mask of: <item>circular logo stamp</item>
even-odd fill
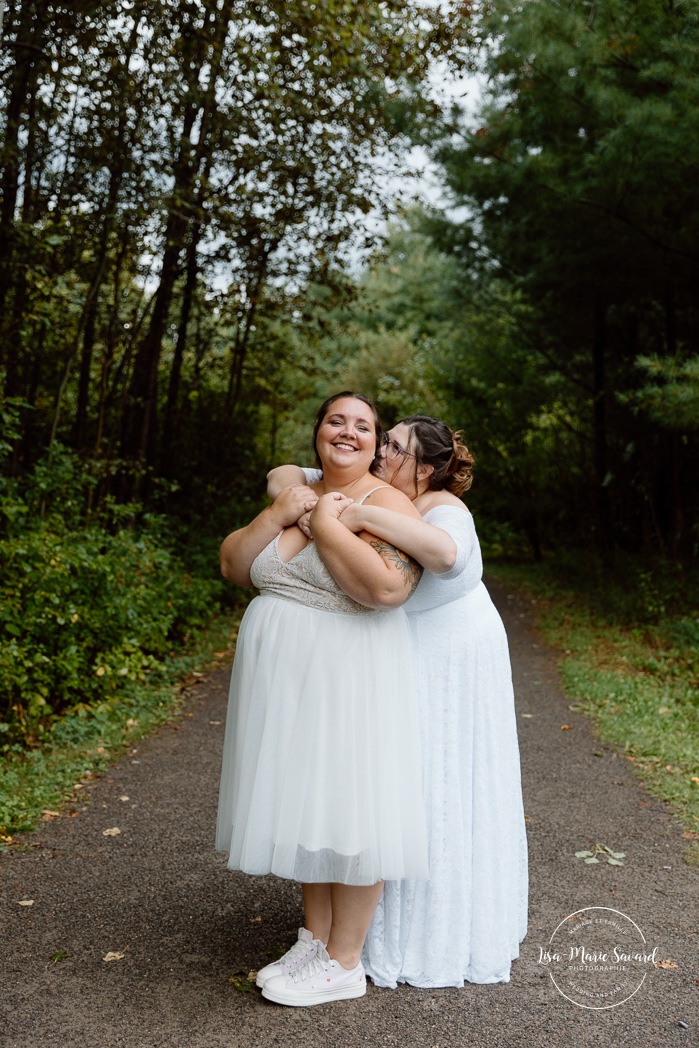
[[[633,920],[618,910],[605,907],[587,907],[567,916],[554,931],[546,948],[539,947],[539,963],[546,966],[553,984],[562,996],[579,1007],[598,1010],[615,1007],[627,1001],[640,989],[648,973],[654,966],[659,947],[650,949],[641,930]]]

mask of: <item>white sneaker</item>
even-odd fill
[[[292,1006],[310,1006],[332,1001],[360,997],[366,993],[366,975],[361,961],[353,970],[346,970],[337,961],[329,959],[326,948],[319,944],[316,954],[301,967],[290,973],[274,976],[263,983],[262,996],[276,1003]]]
[[[315,956],[318,946],[323,944],[318,940],[314,940],[311,932],[303,927],[299,929],[297,942],[278,960],[267,965],[258,971],[256,978],[256,985],[261,988],[270,977],[290,974],[302,966],[308,961]]]

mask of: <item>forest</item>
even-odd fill
[[[593,563],[670,580],[670,601],[688,606],[696,581],[699,413],[699,1],[690,0],[494,0],[436,5],[425,0],[250,0],[7,0],[0,33],[0,117],[0,746],[39,742],[58,713],[100,701],[152,673],[230,597],[216,580],[218,542],[262,505],[266,471],[283,460],[307,461],[314,408],[333,390],[353,388],[375,397],[387,428],[414,410],[436,415],[462,431],[479,464],[470,500],[485,548],[496,554],[542,561],[563,553],[582,570]],[[419,145],[442,181],[442,204],[419,202],[405,174],[405,151]],[[477,106],[440,102],[434,76],[453,83],[476,78],[482,94]],[[396,181],[407,186],[402,205],[392,195]]]

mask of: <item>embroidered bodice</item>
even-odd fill
[[[279,535],[258,555],[251,568],[250,574],[253,584],[263,593],[270,593],[311,607],[330,612],[350,614],[377,614],[376,610],[360,604],[341,591],[320,557],[315,543],[311,542],[288,562],[281,561],[278,548]]]
[[[287,563],[281,560],[278,547],[281,532],[265,548],[253,562],[250,572],[251,582],[263,593],[270,593],[315,608],[329,612],[351,614],[383,614],[375,609],[364,606],[347,595],[340,589],[320,557],[315,543],[311,541]],[[359,501],[363,501],[378,488],[371,488]]]

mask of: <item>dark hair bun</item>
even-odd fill
[[[472,473],[476,459],[463,442],[461,431],[453,431],[443,422],[427,415],[414,415],[402,420],[411,430],[413,440],[412,445],[418,464],[433,467],[429,485],[429,490],[447,490],[458,497],[470,488],[473,480]]]

